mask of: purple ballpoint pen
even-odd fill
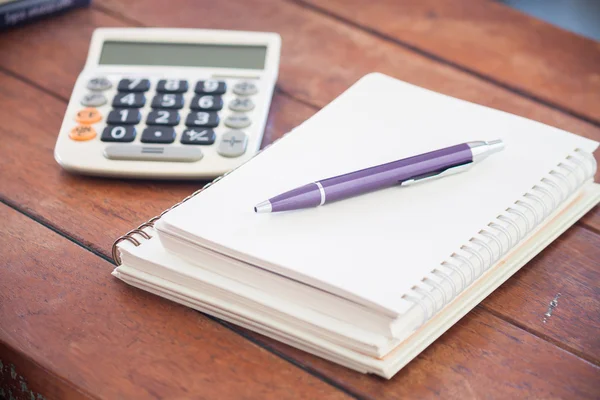
[[[407,185],[456,173],[461,172],[493,153],[500,151],[505,147],[501,139],[491,141],[476,141],[464,143],[407,158],[310,183],[283,193],[260,203],[254,207],[255,212],[260,213],[287,211],[318,206],[328,203],[400,184]]]

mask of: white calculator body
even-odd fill
[[[259,150],[278,73],[281,42],[280,35],[272,33],[186,29],[141,28],[101,28],[94,31],[86,64],[76,82],[55,146],[55,158],[64,169],[85,174],[139,178],[174,179],[213,178],[233,169],[249,159]]]

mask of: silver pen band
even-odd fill
[[[326,200],[326,195],[324,189],[321,184],[320,182],[314,182],[317,186],[319,189],[321,200],[320,204],[318,205],[320,206],[324,204]]]

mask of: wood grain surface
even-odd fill
[[[209,319],[192,310],[126,285],[115,279],[107,279],[113,266],[100,258],[5,205],[0,205],[0,218],[3,222],[0,232],[0,258],[5,262],[0,272],[1,297],[0,318],[1,324],[0,350],[6,347],[31,357],[39,367],[56,376],[44,381],[49,375],[35,376],[26,373],[33,368],[19,362],[30,388],[49,399],[62,399],[71,395],[70,386],[86,394],[109,399],[146,397],[163,398],[197,397],[227,399],[252,398],[271,399],[314,398],[345,399],[345,394]],[[8,360],[8,354],[0,353],[0,358],[7,364],[19,361]]]
[[[93,29],[102,26],[175,26],[218,28],[278,31],[283,37],[281,68],[264,142],[269,143],[325,105],[365,73],[376,70],[437,91],[544,122],[598,140],[600,129],[593,113],[600,105],[594,90],[576,92],[578,87],[595,87],[588,82],[596,45],[512,11],[494,15],[495,6],[480,6],[459,15],[477,30],[490,33],[491,23],[516,24],[508,34],[490,39],[504,53],[513,49],[536,59],[525,72],[507,71],[512,60],[500,57],[485,63],[455,49],[449,62],[440,35],[423,35],[418,43],[409,43],[411,26],[390,33],[383,17],[379,25],[377,7],[369,5],[362,16],[353,2],[343,11],[340,3],[240,0],[225,2],[190,1],[130,1],[96,0],[91,7],[0,34],[0,182],[0,199],[21,213],[0,206],[0,217],[12,223],[2,230],[1,267],[0,282],[0,358],[9,357],[35,392],[51,397],[162,397],[171,390],[181,398],[195,397],[214,398],[217,392],[229,397],[320,397],[348,395],[369,398],[437,397],[450,398],[597,398],[600,364],[598,266],[600,259],[600,210],[594,210],[499,289],[390,381],[364,376],[234,326],[219,322],[115,282],[110,276],[111,265],[107,261],[113,239],[197,189],[204,182],[153,182],[80,177],[63,172],[53,159],[53,147],[74,82],[83,65]],[[528,78],[553,52],[546,53],[525,39],[533,36],[536,23],[543,27],[539,36],[557,38],[557,46],[580,61],[569,63],[558,57],[550,75],[561,81],[542,89]],[[132,340],[148,331],[165,335],[144,342],[145,349],[127,350],[110,341],[116,324]],[[448,6],[427,0],[421,10],[415,1],[404,4],[417,22],[420,11],[433,6],[439,18],[453,19]],[[97,369],[83,357],[110,344],[116,346],[115,351],[93,356],[99,366],[114,368],[115,374],[92,377]],[[97,336],[86,331],[69,337],[74,321],[85,321]],[[559,305],[546,323],[541,321],[550,301],[560,292]],[[477,48],[474,37],[461,39],[483,53],[487,37],[482,34]],[[460,39],[466,32],[448,22],[441,25]],[[172,366],[179,358],[201,378]],[[121,317],[137,321],[136,326],[120,327],[116,321]],[[589,101],[562,104],[566,94]],[[146,368],[134,373],[133,364],[142,359]],[[7,371],[0,366],[0,387],[4,387]],[[83,340],[83,347],[70,348],[72,338]],[[46,310],[46,317],[28,313],[22,310]],[[574,37],[579,47],[570,49],[566,44]],[[171,387],[156,371],[172,377]],[[77,317],[69,318],[68,307],[74,307]],[[49,306],[48,298],[66,300]],[[64,280],[62,270],[76,275]],[[170,363],[155,363],[170,355]]]
[[[384,0],[368,2],[357,0],[299,0],[299,3],[310,4],[318,10],[357,25],[401,46],[412,48],[436,58],[441,62],[452,65],[508,88],[513,91],[578,116],[600,125],[600,52],[600,44],[584,37],[558,29],[550,24],[527,16],[495,1],[465,0],[458,3],[450,0],[410,0],[406,1]]]

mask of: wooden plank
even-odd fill
[[[424,0],[412,0],[406,1],[384,0],[369,2],[358,0],[298,0],[296,2],[308,4],[324,12],[358,25],[369,31],[376,32],[402,45],[414,47],[457,66],[503,84],[600,124],[600,43],[566,31],[512,9],[495,1],[463,0],[458,4],[452,1]]]
[[[362,375],[254,333],[249,333],[270,347],[300,360],[302,364],[332,379],[338,384],[345,387],[362,398],[371,399],[393,398],[398,399],[410,398],[477,399],[483,398],[502,399],[543,398],[586,399],[597,399],[600,395],[600,368],[584,361],[523,330],[518,328],[479,309],[468,314],[396,375],[392,380],[385,382],[374,376]]]
[[[263,399],[312,398],[342,399],[349,396],[192,310],[123,284],[110,276],[110,264],[28,218],[4,205],[0,205],[0,217],[3,222],[0,232],[0,257],[3,261],[0,270],[0,358],[6,366],[28,364],[21,373],[29,389],[47,398],[63,398],[73,394],[73,385],[81,393],[107,399],[126,398],[259,398]]]
[[[598,267],[600,259],[600,241],[597,234],[576,226],[567,231],[497,290],[482,302],[482,307],[542,337],[552,341],[600,366],[600,322],[600,294],[598,290],[600,279],[600,271]],[[544,318],[550,303],[559,293],[558,305],[544,323]]]

